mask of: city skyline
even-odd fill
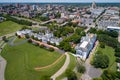
[[[26,2],[30,3],[34,2],[45,3],[89,3],[94,1],[99,3],[103,3],[101,2],[105,3],[109,2],[110,3],[120,3],[120,0],[73,0],[75,1],[69,0],[43,0],[45,1],[41,0],[43,1],[39,0],[3,0],[5,1],[0,1],[0,3],[12,3],[10,2],[14,3],[12,2],[18,3],[16,2],[22,3]]]

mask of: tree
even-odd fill
[[[71,49],[71,47],[69,43],[67,41],[64,45],[64,47],[63,47],[65,51],[70,51]]]
[[[71,52],[75,54],[76,52],[77,51],[73,48],[71,48]]]
[[[8,42],[8,40],[5,35],[4,37],[3,35],[2,39],[3,41]]]
[[[120,52],[116,52],[115,55],[116,57],[120,57]]]
[[[64,50],[66,51],[70,51],[71,50],[71,46],[70,46],[69,42],[67,42],[63,40],[62,43],[61,41],[59,47]]]
[[[54,33],[53,31],[54,36],[60,38],[61,36],[61,32],[59,31],[55,31]]]
[[[55,14],[56,19],[57,18],[60,18],[61,16],[61,12],[60,14],[59,12]]]
[[[116,47],[118,48],[115,48],[115,52],[120,52],[120,48]]]
[[[75,34],[73,34],[73,35],[69,37],[69,41],[76,43],[80,43],[79,42],[81,38],[81,35]]]
[[[67,25],[70,26],[77,27],[77,23],[73,23],[69,21]]]
[[[101,30],[99,30],[98,29],[97,34],[104,34],[110,36],[114,38],[117,38],[118,36],[118,32],[114,31]]]
[[[118,37],[118,32],[114,31],[109,31],[108,34],[110,36],[116,38]]]
[[[93,78],[93,80],[103,80],[101,77],[99,78]]]
[[[94,28],[89,28],[91,29],[87,32],[92,33],[96,33],[98,31]]]
[[[102,42],[100,42],[100,46],[101,48],[105,48],[105,44]]]
[[[4,16],[6,19],[17,23],[20,24],[30,26],[32,26],[32,22],[25,20],[20,20],[10,16],[11,15],[8,15]]]
[[[76,74],[70,69],[67,69],[65,73],[68,79],[69,80],[77,80]]]
[[[94,67],[99,68],[107,68],[109,64],[109,59],[107,55],[101,54],[96,54],[93,59],[93,63],[92,63]]]
[[[26,26],[24,26],[20,29],[22,30],[26,29],[30,29],[30,30],[32,29]]]
[[[31,37],[27,34],[25,34],[25,36],[27,39]]]
[[[117,57],[116,60],[116,62],[120,63],[120,58]]]
[[[84,29],[82,28],[76,28],[75,33],[79,34],[79,36]]]
[[[40,20],[42,21],[46,21],[49,20],[49,17],[40,16]]]
[[[105,43],[105,44],[114,48],[116,48],[119,43],[118,43],[117,39],[114,38],[104,34],[101,34],[97,36],[97,39],[101,42]]]
[[[119,79],[118,75],[119,73],[109,70],[104,70],[103,74],[101,76],[103,80],[116,80],[118,78]]]

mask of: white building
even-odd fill
[[[83,36],[79,44],[77,44],[76,48],[75,46],[76,54],[77,56],[84,60],[88,57],[90,52],[94,46],[94,44],[96,40],[96,35],[94,34],[87,34],[84,38]]]

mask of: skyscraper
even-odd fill
[[[92,4],[92,9],[95,9],[96,8],[96,4],[94,0]]]

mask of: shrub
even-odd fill
[[[78,72],[80,73],[84,73],[86,70],[85,66],[84,66],[80,64],[78,64],[77,67]]]
[[[77,78],[75,72],[74,73],[71,69],[67,69],[65,73],[68,79],[69,80],[77,80]]]
[[[30,39],[27,41],[30,43],[32,43],[32,40]]]
[[[52,48],[47,49],[52,52],[55,50]]]
[[[39,46],[39,43],[35,43],[35,46]]]
[[[45,46],[44,45],[40,45],[40,48],[44,48]]]

